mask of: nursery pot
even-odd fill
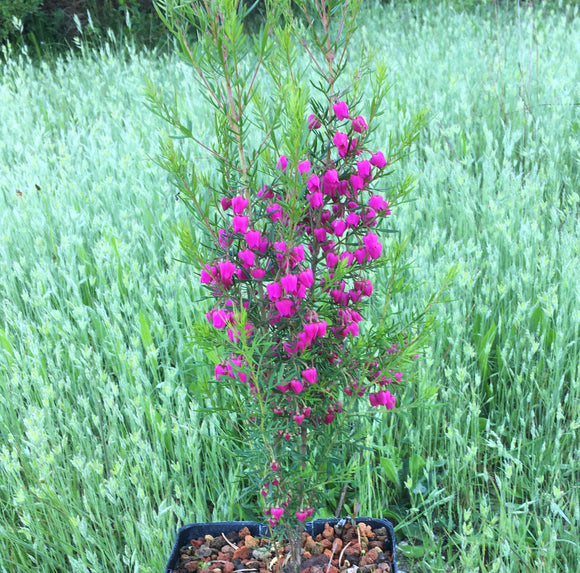
[[[165,573],[172,573],[178,566],[182,547],[189,545],[190,540],[209,535],[214,537],[247,527],[253,537],[262,537],[268,534],[268,525],[250,521],[228,521],[226,522],[202,523],[189,524],[183,527],[178,531],[174,546],[166,566]],[[356,519],[356,523],[363,523],[370,526],[374,530],[384,527],[388,533],[385,542],[385,550],[392,552],[391,573],[397,573],[395,538],[393,526],[387,519],[361,517]],[[326,522],[332,526],[340,525],[348,520],[336,519],[320,519],[307,523],[303,529],[313,537],[323,532]]]

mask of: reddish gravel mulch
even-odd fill
[[[367,525],[362,523],[357,526],[348,523],[342,527],[326,525],[324,531],[313,539],[308,533],[302,533],[302,550],[301,573],[391,573],[392,554],[384,547],[390,543],[385,527],[373,530]],[[206,536],[191,540],[189,545],[181,547],[179,564],[173,573],[232,573],[236,572],[257,573],[279,573],[278,563],[284,563],[289,550],[289,545],[282,548],[281,555],[276,558],[276,550],[268,538],[253,538],[245,527],[239,531],[226,534],[219,537]]]

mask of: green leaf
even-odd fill
[[[398,471],[393,460],[389,458],[381,457],[380,462],[381,467],[386,477],[393,483],[399,488],[399,480]]]

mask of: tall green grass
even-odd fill
[[[459,270],[439,311],[433,342],[398,396],[402,409],[367,421],[369,450],[360,454],[361,470],[346,499],[350,509],[355,497],[362,503],[361,513],[394,517],[406,557],[433,571],[577,571],[579,566],[580,289],[580,15],[539,9],[506,12],[492,6],[470,14],[390,7],[363,14],[360,41],[372,44],[391,65],[393,86],[377,140],[378,149],[420,108],[430,107],[430,124],[398,172],[419,174],[415,200],[394,213],[399,229],[409,236],[410,275],[420,284],[395,302],[402,310],[420,307],[454,264]],[[212,138],[208,110],[193,84],[191,72],[174,58],[107,45],[34,66],[25,55],[4,55],[0,85],[0,572],[162,571],[178,526],[193,521],[258,518],[243,484],[237,483],[237,461],[217,446],[217,420],[201,412],[195,383],[209,379],[211,370],[191,340],[193,325],[204,317],[196,277],[185,263],[174,230],[187,216],[160,169],[152,162],[163,127],[144,106],[143,92],[146,76],[171,95],[174,88],[202,139]],[[197,151],[190,161],[204,161]]]

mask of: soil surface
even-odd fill
[[[392,558],[389,539],[385,527],[373,530],[367,525],[362,523],[357,526],[348,523],[342,527],[332,527],[327,523],[323,532],[314,538],[303,532],[300,573],[390,573]],[[191,540],[189,545],[183,546],[180,551],[180,563],[173,573],[281,573],[288,573],[287,558],[290,549],[289,545],[276,548],[268,538],[254,538],[246,527],[237,532],[233,532],[217,537],[207,536]]]

